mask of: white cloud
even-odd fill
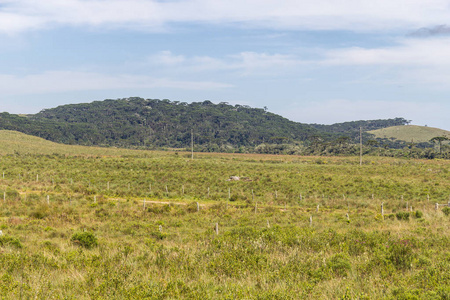
[[[419,66],[435,66],[450,65],[450,38],[437,38],[435,39],[406,39],[401,41],[396,45],[387,47],[370,49],[356,47],[332,50],[325,53],[325,59],[322,63],[334,65],[396,65]]]
[[[0,31],[9,32],[20,30],[33,29],[54,25],[66,25],[115,26],[154,29],[159,29],[166,24],[180,22],[237,23],[266,28],[345,30],[358,31],[415,28],[447,23],[450,16],[450,8],[447,0],[380,0],[376,1],[370,0],[286,0],[282,1],[270,0],[190,0],[168,1],[144,0],[47,0],[43,1],[29,0],[4,1],[0,9],[0,13],[7,13],[12,22],[1,22]]]
[[[225,88],[231,87],[228,84],[210,81],[181,81],[164,78],[156,78],[148,76],[125,75],[107,75],[98,73],[82,72],[60,71],[48,71],[43,73],[24,76],[19,76],[0,74],[0,94],[7,95],[41,94],[46,93],[52,93],[72,91],[97,90],[109,89],[113,90],[131,88],[141,88],[145,89],[158,88],[168,88],[192,90],[205,90]]]
[[[225,56],[221,58],[216,58],[208,56],[199,56],[187,57],[183,55],[176,55],[169,51],[163,51],[147,57],[146,63],[152,65],[161,66],[174,73],[179,74],[182,72],[186,73],[199,72],[206,72],[211,71],[215,72],[222,71],[231,71],[238,75],[244,76],[270,74],[282,71],[283,72],[293,68],[302,62],[295,57],[290,55],[249,52],[242,52],[237,54]],[[138,65],[143,65],[139,63]]]

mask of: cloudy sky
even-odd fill
[[[64,104],[136,96],[155,99],[168,99],[187,102],[208,100],[261,107],[267,106],[269,110],[299,122],[328,124],[353,120],[404,117],[416,124],[450,129],[450,0],[307,0],[158,0],[0,0],[0,110],[12,113],[31,113]]]

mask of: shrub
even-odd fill
[[[96,236],[93,233],[89,232],[79,232],[74,234],[73,234],[71,239],[72,243],[77,244],[85,248],[89,249],[94,247],[98,245],[98,241]]]
[[[449,216],[450,214],[450,207],[444,207],[442,210],[443,213],[447,216]]]
[[[331,270],[334,275],[340,277],[345,277],[351,269],[351,265],[348,257],[342,254],[337,254],[330,258],[330,259],[327,263],[327,267]]]
[[[42,219],[46,218],[49,214],[48,207],[42,206],[40,206],[40,207],[30,213],[29,216],[32,218],[38,219]]]
[[[409,212],[399,212],[395,214],[397,215],[396,216],[398,220],[405,220],[405,221],[409,220],[410,214]]]
[[[422,218],[423,217],[423,213],[421,211],[417,210],[415,213],[415,218]]]
[[[13,237],[2,235],[4,236],[0,236],[0,246],[12,246],[16,248],[21,248],[23,247],[19,239]]]
[[[400,240],[398,241],[393,241],[389,243],[388,248],[388,259],[399,269],[408,269],[411,267],[411,263],[413,259],[413,254],[411,242],[408,240]]]
[[[152,205],[152,206],[147,208],[147,211],[156,214],[160,214],[169,213],[171,210],[171,206],[167,204],[162,206],[158,205]]]

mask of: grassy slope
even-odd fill
[[[132,155],[136,156],[143,155],[149,155],[152,153],[158,153],[161,155],[165,153],[123,149],[113,147],[107,148],[67,145],[56,143],[37,137],[25,134],[20,132],[7,130],[0,130],[0,155],[19,153],[17,154],[41,154],[50,155],[54,154],[65,155],[111,156]]]
[[[201,153],[192,162],[187,153],[161,152],[143,152],[126,150],[65,146],[10,132],[1,132],[0,173],[5,171],[5,177],[0,176],[0,191],[6,190],[6,201],[0,198],[0,225],[3,235],[0,239],[0,295],[8,299],[247,299],[448,299],[450,295],[450,257],[448,253],[450,217],[434,209],[434,202],[446,203],[450,186],[450,161],[408,160],[372,157],[364,159],[365,164],[360,168],[358,157],[313,157]],[[75,233],[86,231],[98,237],[98,246],[88,249],[71,240]],[[398,220],[394,214],[405,213],[407,203],[424,214],[419,218],[411,216],[408,221]],[[225,181],[231,175],[248,176],[252,181]],[[172,205],[150,203],[143,209],[143,199],[170,202]],[[18,150],[35,155],[4,155]],[[385,220],[380,215],[380,202],[384,202]],[[236,201],[227,201],[229,188]],[[114,150],[114,157],[98,157]],[[219,236],[214,233],[213,226],[219,223]],[[51,155],[56,151],[74,156]],[[252,190],[258,203],[256,213]],[[197,212],[197,200],[202,208]],[[313,225],[308,224],[312,215]]]
[[[393,137],[399,140],[402,140],[407,142],[411,142],[412,140],[417,143],[422,142],[429,142],[431,138],[438,136],[446,136],[450,138],[450,132],[442,129],[430,127],[411,125],[406,126],[396,126],[375,130],[367,132],[373,134],[378,138],[391,138]]]

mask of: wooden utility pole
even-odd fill
[[[360,127],[360,166],[362,166],[362,152],[363,154],[362,147],[362,127]]]
[[[193,146],[194,147],[193,130],[193,129],[191,129],[191,158],[193,161],[194,157],[194,153],[193,148],[194,150]]]

